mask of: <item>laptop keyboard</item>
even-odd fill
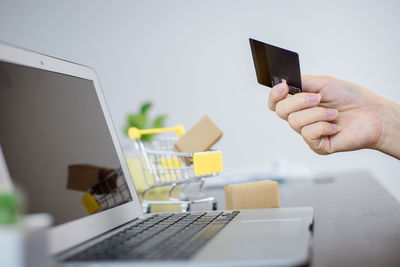
[[[181,260],[190,258],[209,240],[232,220],[240,211],[225,212],[211,211],[209,212],[201,212],[166,214],[157,214],[142,220],[118,233],[70,257],[65,261],[88,261],[111,260]]]

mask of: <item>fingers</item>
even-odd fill
[[[300,134],[302,128],[307,125],[315,123],[319,121],[332,121],[336,119],[338,115],[338,111],[336,109],[332,109],[320,107],[315,107],[306,109],[291,113],[288,116],[288,122],[291,127]]]
[[[342,129],[338,125],[324,121],[320,121],[315,123],[304,126],[301,130],[301,134],[311,149],[318,153],[323,154],[334,153],[333,149],[327,136],[333,135],[339,132]]]
[[[283,99],[288,95],[289,89],[286,83],[280,83],[272,88],[269,94],[268,102],[268,106],[270,110],[275,111],[276,104]]]
[[[312,93],[301,93],[291,96],[293,97],[288,97],[278,102],[275,106],[275,111],[280,118],[287,120],[290,113],[296,112],[307,108],[313,107],[318,105],[321,99],[321,95]]]
[[[302,84],[303,92],[318,93],[326,84],[330,82],[333,78],[326,76],[316,76],[306,75],[302,75]]]

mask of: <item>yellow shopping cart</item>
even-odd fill
[[[92,214],[109,209],[122,204],[128,202],[132,200],[126,181],[121,168],[117,168],[112,171],[108,174],[98,183],[90,188],[82,198],[81,201],[82,204],[85,208],[88,214]]]
[[[133,127],[129,129],[128,134],[133,141],[136,149],[140,151],[142,157],[140,160],[142,174],[136,176],[145,178],[146,188],[141,192],[142,200],[142,208],[145,213],[151,212],[151,205],[169,205],[173,204],[180,205],[182,211],[190,211],[192,204],[205,203],[209,203],[212,210],[217,210],[217,203],[214,197],[207,196],[203,191],[204,178],[216,176],[222,171],[222,151],[210,151],[195,153],[184,153],[174,151],[174,145],[177,138],[160,138],[149,143],[144,144],[140,138],[142,135],[173,132],[180,136],[186,133],[182,125],[171,128],[167,128],[145,129],[141,130]],[[168,193],[168,200],[150,200],[146,198],[146,193],[155,188],[163,187],[164,186],[169,186]],[[173,197],[172,194],[177,187],[183,185],[193,185],[190,193],[180,190],[179,198]],[[135,173],[133,177],[135,180]]]

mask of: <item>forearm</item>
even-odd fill
[[[382,105],[382,111],[381,115],[382,121],[382,128],[381,135],[379,141],[377,145],[377,150],[392,156],[400,160],[400,105],[385,99]]]

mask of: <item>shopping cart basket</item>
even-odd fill
[[[131,197],[126,181],[121,168],[117,168],[112,171],[108,174],[98,183],[90,188],[86,193],[81,200],[82,204],[90,215],[119,205],[127,202],[131,200]]]
[[[151,212],[151,205],[158,205],[175,204],[180,205],[182,211],[191,211],[191,204],[205,203],[209,203],[211,209],[217,210],[217,203],[214,197],[207,196],[203,191],[204,178],[216,176],[222,171],[222,152],[218,151],[210,151],[195,153],[174,152],[174,145],[177,138],[160,138],[145,145],[139,138],[143,135],[170,132],[175,132],[179,137],[185,133],[183,126],[179,125],[173,128],[161,128],[140,130],[133,127],[129,129],[129,137],[133,140],[136,149],[140,151],[142,157],[140,160],[141,168],[146,185],[146,187],[141,194],[142,198],[142,208],[145,213]],[[150,200],[146,198],[146,193],[152,189],[161,187],[164,186],[169,186],[168,193],[168,200]],[[180,197],[176,198],[172,196],[173,191],[179,186],[190,186],[195,189],[190,193],[180,190]]]

